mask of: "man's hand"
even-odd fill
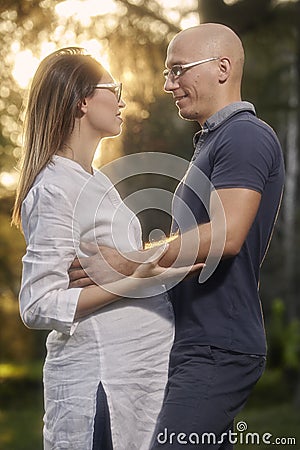
[[[75,258],[69,269],[69,288],[74,288],[90,286],[95,284],[100,285],[118,280],[133,273],[138,264],[134,261],[121,254],[115,249],[103,246],[99,247],[92,244],[81,244],[87,254],[91,254],[91,256]]]
[[[75,258],[69,270],[69,280],[70,278],[69,288],[87,287],[95,284],[100,286],[111,282],[119,280],[124,277],[132,275],[139,266],[149,261],[153,257],[157,257],[158,247],[166,249],[161,253],[159,261],[169,249],[169,244],[166,246],[160,243],[144,250],[138,250],[122,254],[113,248],[86,243],[81,243],[81,248],[85,254],[90,255],[86,257]],[[193,262],[187,261],[184,265],[193,264]]]
[[[163,244],[157,248],[153,248],[152,252],[149,256],[142,264],[138,265],[133,273],[133,277],[138,278],[148,279],[149,281],[156,282],[160,281],[162,283],[173,281],[179,281],[190,276],[193,276],[201,271],[205,265],[204,263],[198,263],[191,265],[187,266],[175,267],[162,267],[159,263],[162,258],[168,250],[169,246],[168,244]]]
[[[100,286],[104,284],[116,281],[126,276],[132,275],[136,268],[156,253],[157,247],[150,248],[146,250],[138,250],[122,254],[117,250],[113,248],[87,243],[81,243],[80,246],[84,253],[91,256],[75,258],[69,269],[69,288],[87,287],[95,284]]]

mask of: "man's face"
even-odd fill
[[[164,87],[165,91],[172,93],[176,105],[179,110],[179,115],[184,119],[197,121],[201,124],[215,112],[216,98],[219,84],[218,75],[218,59],[194,66],[182,71],[181,75],[177,76],[171,72],[167,78]],[[169,70],[175,65],[180,65],[210,58],[218,57],[219,55],[208,54],[208,52],[199,50],[195,51],[195,46],[191,40],[181,36],[176,38],[170,44],[168,48],[166,62],[166,66]]]

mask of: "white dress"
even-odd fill
[[[144,450],[148,449],[162,402],[167,376],[169,353],[173,340],[173,311],[166,292],[160,287],[157,291],[141,292],[141,298],[135,299],[124,298],[77,322],[73,320],[81,288],[68,289],[68,269],[79,249],[80,241],[94,239],[99,244],[117,247],[122,251],[128,251],[142,246],[140,225],[138,220],[122,201],[118,193],[107,177],[97,170],[92,176],[75,162],[55,155],[52,162],[40,173],[22,205],[22,224],[28,250],[23,258],[23,271],[20,295],[20,311],[24,323],[31,328],[52,330],[47,339],[47,355],[44,367],[45,409],[44,424],[44,450],[92,450],[94,416],[96,411],[96,393],[100,381],[104,386],[109,407],[114,450]]]

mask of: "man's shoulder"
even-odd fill
[[[230,130],[231,128],[242,129],[250,129],[250,130],[255,128],[263,132],[265,131],[269,133],[276,134],[273,128],[266,122],[260,118],[256,116],[253,112],[249,111],[240,111],[226,120],[223,124],[225,129],[226,128]]]
[[[267,123],[263,120],[258,117],[254,114],[248,111],[242,111],[236,114],[223,123],[223,127],[220,127],[220,135],[222,138],[226,138],[230,137],[231,140],[241,141],[250,143],[254,141],[264,140],[268,140],[269,144],[273,143],[272,144],[280,149],[280,144],[276,133],[272,127]]]

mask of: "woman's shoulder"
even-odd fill
[[[93,201],[95,198],[99,199],[116,190],[108,177],[98,170],[94,170],[94,177],[84,170],[79,164],[64,157],[55,156],[52,160],[37,176],[24,202],[29,203],[36,202],[36,200],[47,202],[61,201],[64,197],[74,208],[80,198],[84,198],[88,203]]]
[[[37,176],[25,200],[25,201],[29,201],[30,197],[36,197],[37,193],[44,193],[42,198],[48,194],[53,198],[57,196],[63,196],[69,199],[72,204],[75,201],[82,187],[86,182],[86,178],[78,171],[74,170],[71,165],[65,164],[65,162],[61,160],[66,158],[58,158],[54,157],[47,165]]]

